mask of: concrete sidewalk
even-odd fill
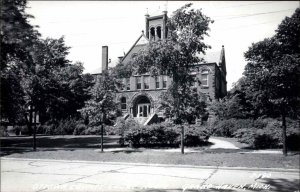
[[[128,191],[203,191],[204,188],[208,191],[295,191],[299,190],[299,175],[298,170],[274,169],[231,168],[225,167],[177,166],[179,165],[157,165],[126,163],[112,163],[106,162],[84,161],[46,160],[31,159],[1,158],[1,192],[36,191]]]

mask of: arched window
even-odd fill
[[[161,27],[159,25],[156,29],[158,38],[161,39]]]
[[[126,110],[127,108],[126,99],[127,98],[123,97],[121,99],[121,108],[122,110]]]
[[[153,26],[150,30],[150,40],[155,40],[155,29]]]
[[[209,70],[205,69],[206,70],[202,70],[201,75],[201,85],[205,87],[208,87],[209,85]]]

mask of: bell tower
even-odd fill
[[[146,27],[146,37],[151,41],[156,41],[164,39],[168,38],[167,37],[167,33],[168,33],[166,25],[167,21],[167,11],[163,11],[162,13],[150,16],[148,13],[145,15]]]

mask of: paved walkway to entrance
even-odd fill
[[[220,148],[225,149],[240,149],[233,144],[227,141],[222,140],[214,138],[209,138],[209,142],[213,143],[213,145],[209,147],[212,149]]]

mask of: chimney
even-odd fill
[[[108,69],[108,46],[102,46],[102,72]]]

